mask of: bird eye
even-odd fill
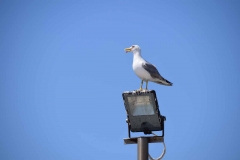
[[[132,46],[133,49],[135,46]]]

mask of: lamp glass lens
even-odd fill
[[[151,98],[148,96],[130,96],[132,97],[128,97],[128,100],[131,114],[134,116],[147,115],[154,115],[154,112],[153,103],[151,102]]]

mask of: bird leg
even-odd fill
[[[146,90],[148,90],[148,80],[146,80]]]
[[[138,90],[142,91],[143,80],[141,80],[141,81],[140,89]]]

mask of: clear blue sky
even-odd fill
[[[123,49],[134,44],[141,46],[143,57],[156,66],[163,77],[174,83],[173,87],[162,86],[154,83],[149,83],[149,89],[154,89],[157,93],[161,114],[167,117],[165,137],[167,152],[164,159],[169,160],[214,160],[235,160],[240,159],[240,57],[240,0],[160,0],[144,1],[134,0],[130,1],[124,0],[115,1],[105,0],[84,1],[80,0],[70,1],[57,0],[29,1],[0,0],[0,7],[0,139],[0,159],[5,160],[57,160],[98,159],[131,160],[136,159],[137,145],[123,145],[123,138],[127,137],[126,114],[121,94],[125,91],[139,89],[140,81],[132,70],[132,53],[125,54]],[[153,157],[160,156],[162,149],[162,144],[150,144],[150,152]],[[132,134],[136,136],[141,134]]]

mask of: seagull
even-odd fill
[[[172,86],[172,83],[161,76],[159,72],[158,71],[155,66],[143,59],[141,55],[141,50],[139,46],[137,45],[132,45],[131,47],[127,48],[125,48],[125,52],[132,52],[133,54],[133,62],[132,66],[133,70],[137,76],[141,79],[140,89],[138,90],[142,91],[143,90],[142,87],[144,80],[146,83],[146,90],[148,90],[148,81],[155,82],[155,83],[167,86]]]

